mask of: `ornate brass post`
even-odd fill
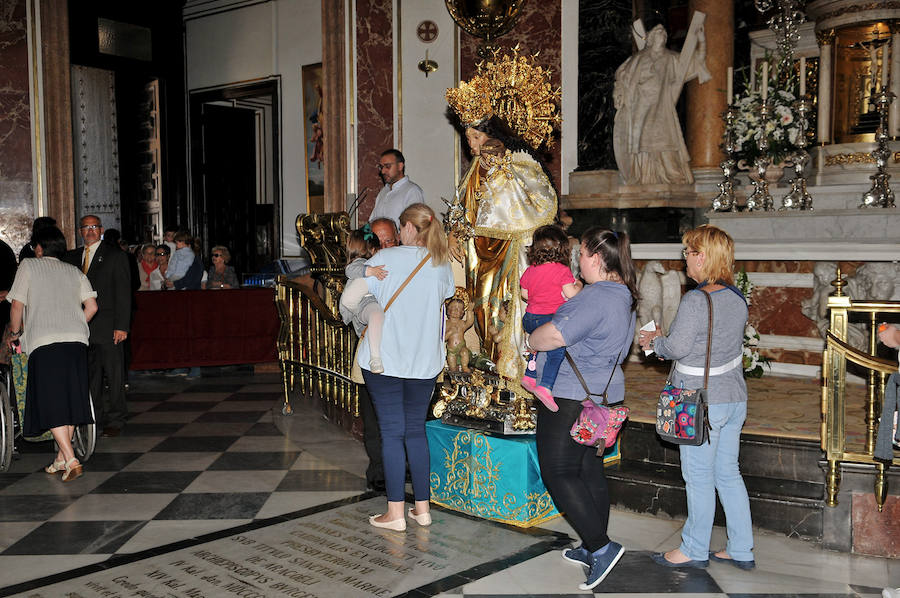
[[[865,451],[870,454],[874,452],[876,431],[878,420],[878,414],[876,410],[877,395],[876,394],[876,371],[870,369],[868,373],[867,396],[865,421],[866,423],[866,430]],[[876,312],[869,313],[870,325],[869,354],[875,357],[877,348],[877,331]]]
[[[827,364],[822,367],[828,367],[829,375],[825,378],[831,384],[826,390],[828,395],[823,415],[825,423],[825,433],[822,438],[823,446],[828,462],[828,473],[826,479],[826,505],[836,507],[841,477],[839,460],[844,451],[845,435],[844,407],[843,403],[846,381],[846,357],[836,352],[830,352]],[[828,297],[827,305],[830,312],[830,332],[841,341],[846,341],[850,298],[844,295],[842,291],[844,284],[839,266],[838,266],[835,280],[831,283],[835,288],[835,292]]]

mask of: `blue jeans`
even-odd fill
[[[382,439],[382,451],[386,494],[388,502],[402,502],[405,498],[404,488],[406,464],[408,460],[415,501],[428,501],[430,497],[430,457],[425,428],[426,415],[435,386],[436,377],[429,379],[410,379],[374,374],[367,370],[361,370],[374,406]]]
[[[693,560],[707,560],[715,512],[717,491],[726,516],[727,544],[725,549],[729,556],[737,561],[754,561],[751,515],[748,495],[739,468],[738,459],[740,434],[746,415],[746,402],[708,405],[708,417],[711,428],[710,442],[699,446],[680,446],[681,470],[686,485],[688,516],[682,531],[682,542],[680,549],[684,555]]]
[[[552,389],[558,374],[559,368],[565,356],[565,346],[546,352],[546,359],[542,371],[541,379],[539,385],[548,389]],[[554,314],[533,314],[526,311],[523,317],[523,327],[526,333],[530,334],[540,326],[550,321]],[[525,375],[536,379],[536,371],[531,371],[526,368]]]

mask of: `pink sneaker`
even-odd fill
[[[530,392],[534,392],[536,385],[536,379],[529,376],[523,376],[521,380],[521,384],[526,390]]]
[[[537,386],[532,391],[539,400],[543,403],[546,408],[552,412],[557,412],[559,408],[548,388],[541,386]]]

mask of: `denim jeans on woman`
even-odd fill
[[[546,352],[546,361],[542,370],[541,380],[538,384],[548,389],[552,389],[555,382],[561,364],[565,355],[566,347],[561,347]],[[540,326],[552,320],[554,314],[534,314],[527,312],[523,315],[523,328],[526,333],[530,334]],[[526,369],[525,375],[536,379],[536,372]]]
[[[708,417],[711,428],[710,442],[699,446],[680,446],[681,470],[686,485],[688,516],[682,531],[681,552],[691,560],[707,560],[715,512],[717,491],[726,516],[727,543],[725,550],[732,559],[739,561],[749,561],[754,559],[751,517],[748,494],[739,469],[738,458],[741,429],[746,418],[747,402],[742,402],[708,405]]]
[[[570,437],[570,429],[581,411],[581,401],[558,398],[559,411],[554,413],[539,404],[536,438],[538,457],[542,477],[558,510],[564,513],[567,520],[582,540],[584,547],[592,553],[609,543],[607,532],[610,508],[609,496],[602,458],[596,456],[596,448],[578,444]]]
[[[425,429],[426,415],[435,386],[436,378],[424,379],[411,379],[375,374],[363,369],[363,376],[374,406],[381,435],[386,495],[389,502],[402,502],[405,498],[405,466],[408,461],[415,501],[426,501],[430,500],[430,458]]]

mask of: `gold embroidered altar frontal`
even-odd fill
[[[430,455],[431,472],[430,477],[431,501],[441,506],[482,518],[523,527],[538,525],[559,515],[541,478],[534,438],[521,436],[503,437],[487,435],[478,430],[451,426],[434,419],[426,424]]]

